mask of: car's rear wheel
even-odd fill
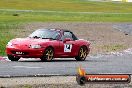
[[[46,49],[42,58],[41,57],[41,61],[52,61],[52,60],[54,56],[54,51],[52,47],[50,47]]]
[[[17,61],[21,58],[19,57],[18,57],[11,55],[7,55],[9,60],[13,61]]]
[[[86,58],[88,54],[88,50],[87,47],[83,46],[81,47],[80,48],[80,49],[78,53],[78,54],[79,55],[74,58],[78,61],[84,61]]]

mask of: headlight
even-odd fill
[[[12,43],[10,42],[8,42],[7,46],[12,46]]]
[[[36,49],[41,48],[41,45],[30,45],[30,48]]]

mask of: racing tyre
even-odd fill
[[[86,58],[88,54],[88,50],[87,47],[83,46],[81,47],[80,48],[80,49],[78,53],[78,54],[79,55],[74,58],[78,61],[84,61]]]
[[[52,47],[50,47],[46,49],[42,58],[41,57],[41,61],[52,61],[52,60],[54,56],[54,51]]]
[[[17,61],[21,58],[20,57],[16,57],[11,55],[7,55],[9,60],[13,61]]]

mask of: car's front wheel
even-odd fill
[[[83,46],[81,47],[80,48],[80,49],[78,53],[78,54],[79,55],[74,58],[78,61],[84,61],[86,58],[88,54],[88,50],[87,47]]]
[[[11,55],[7,55],[9,60],[13,61],[17,61],[21,58],[19,57],[18,57]]]
[[[52,61],[52,60],[54,56],[54,52],[53,48],[50,47],[46,49],[42,58],[41,57],[41,61]]]

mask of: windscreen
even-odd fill
[[[59,32],[58,31],[50,30],[37,30],[30,35],[28,36],[31,38],[36,38],[49,39],[57,39],[59,35]]]

